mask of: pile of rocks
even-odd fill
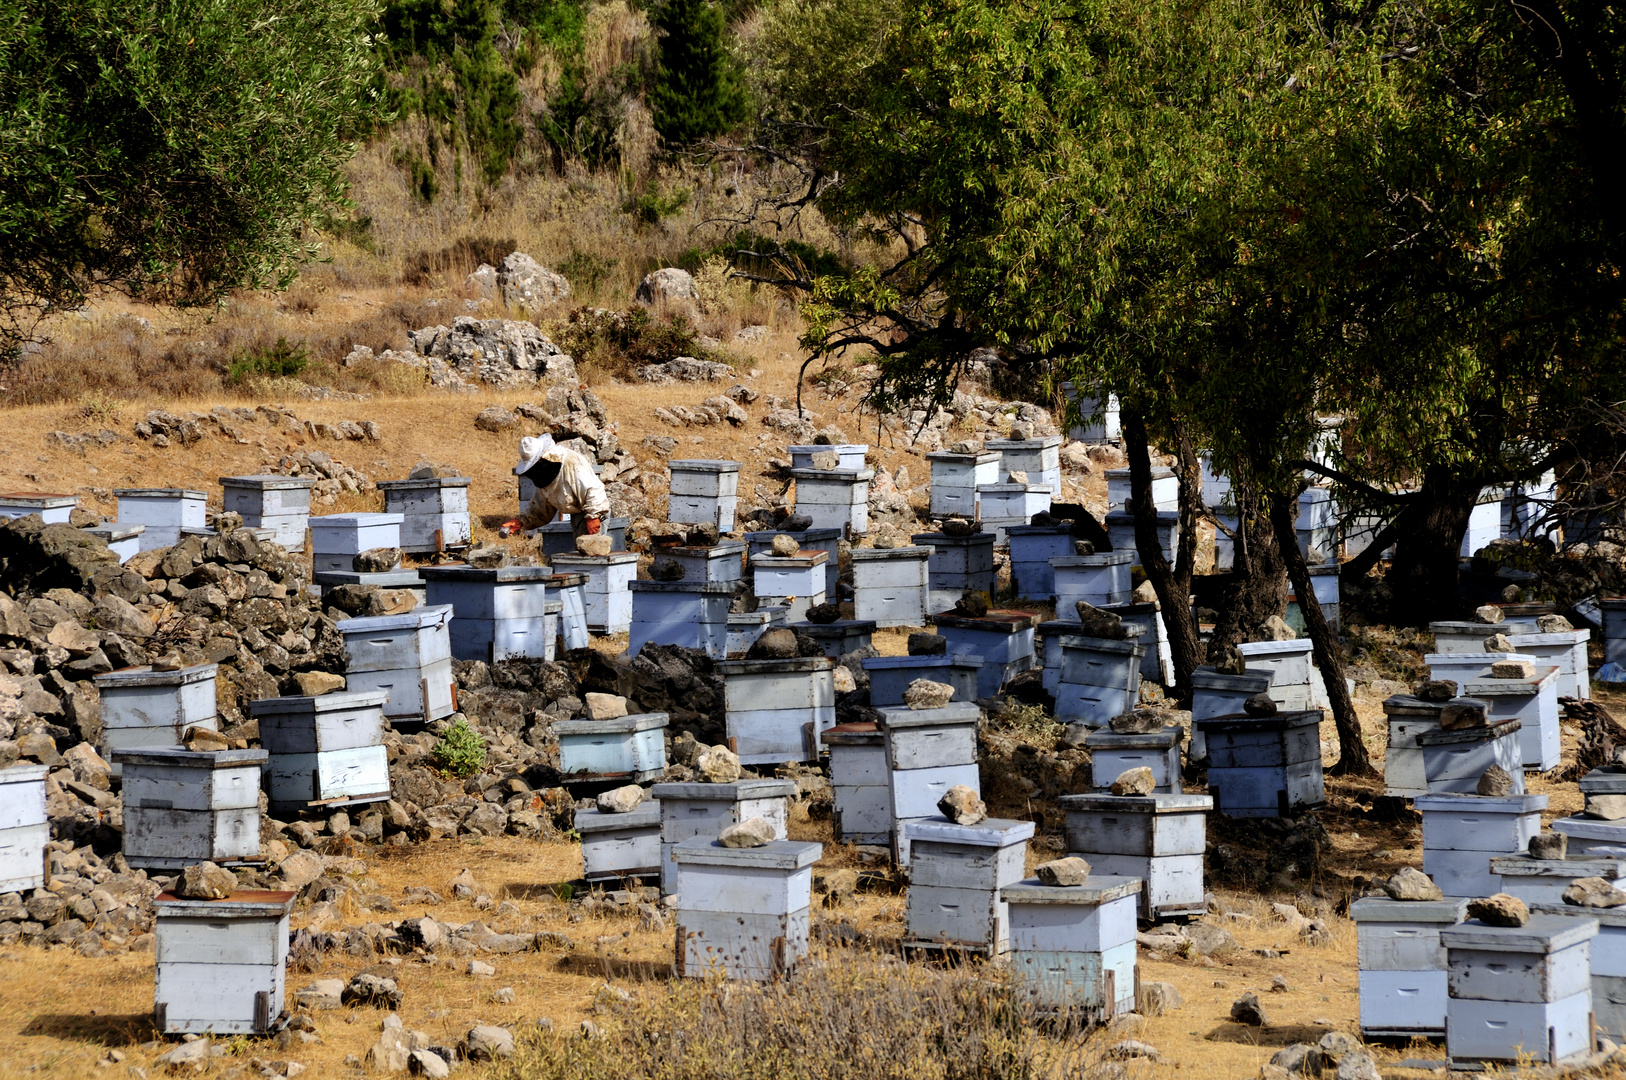
[[[134,426],[133,435],[158,447],[167,447],[174,441],[185,446],[209,437],[225,438],[243,444],[250,442],[245,424],[268,424],[281,432],[314,440],[376,442],[381,438],[382,428],[374,420],[344,421],[334,424],[300,419],[289,409],[262,404],[257,408],[217,406],[209,413],[190,412],[180,415],[161,410],[152,410]],[[85,438],[52,433],[56,442],[68,445]]]
[[[636,376],[646,382],[661,384],[676,382],[698,382],[728,380],[736,377],[736,370],[728,364],[717,361],[702,360],[684,355],[663,363],[643,365],[635,369]]]
[[[375,355],[369,347],[357,346],[342,361],[347,367],[373,359],[407,365],[424,370],[430,385],[444,389],[473,390],[481,386],[522,387],[545,381],[574,386],[578,380],[574,361],[530,322],[504,319],[479,319],[467,315],[455,318],[449,328],[441,324],[409,332],[410,349],[385,351]]]

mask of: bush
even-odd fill
[[[483,767],[486,757],[486,748],[484,739],[468,722],[466,718],[461,717],[446,730],[431,751],[431,757],[442,771],[459,778],[466,778],[476,773]]]
[[[644,307],[636,306],[626,311],[582,307],[572,311],[566,324],[558,329],[556,336],[562,348],[580,364],[590,365],[616,377],[631,378],[636,366],[667,361],[679,356],[714,359],[699,343],[696,330],[685,317],[676,314],[658,322]]]
[[[279,337],[275,345],[265,348],[251,348],[239,353],[228,367],[227,382],[233,386],[242,386],[255,379],[297,379],[310,364],[310,355],[303,343],[291,345],[284,337]]]

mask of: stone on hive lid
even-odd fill
[[[1528,853],[1532,858],[1547,860],[1564,860],[1567,854],[1567,836],[1562,833],[1539,833],[1531,837],[1527,847]]]
[[[1523,900],[1506,893],[1498,893],[1491,896],[1470,901],[1467,910],[1468,917],[1491,926],[1504,927],[1522,927],[1528,922],[1530,914],[1527,906]]]
[[[755,660],[789,659],[797,657],[799,647],[795,632],[783,627],[777,627],[765,631],[747,651],[747,658]]]
[[[612,553],[613,545],[613,537],[601,533],[592,535],[584,535],[576,538],[575,545],[579,554],[596,557],[608,556]]]
[[[1626,892],[1617,888],[1610,882],[1600,877],[1589,877],[1575,880],[1564,892],[1562,898],[1565,903],[1575,906],[1594,908],[1615,908],[1626,904]]]
[[[981,523],[961,518],[951,518],[943,521],[940,530],[945,536],[960,538],[974,535],[981,531]]]
[[[1440,730],[1461,730],[1488,726],[1487,712],[1483,703],[1472,699],[1465,699],[1446,705],[1440,715]]]
[[[722,846],[730,848],[755,848],[765,846],[776,838],[776,827],[766,819],[761,817],[752,817],[726,827],[719,834],[718,841]]]
[[[1266,693],[1262,692],[1250,696],[1243,701],[1242,708],[1245,715],[1253,717],[1268,717],[1276,715],[1278,710],[1277,703]]]
[[[506,545],[481,545],[471,549],[465,557],[465,561],[471,566],[482,569],[495,569],[509,565],[511,555]]]
[[[725,746],[719,745],[707,748],[698,755],[694,766],[706,782],[717,784],[731,783],[740,779],[741,771],[738,757]]]
[[[630,813],[644,802],[645,792],[639,785],[631,784],[598,794],[596,801],[597,808],[601,813],[612,814]]]
[[[1483,651],[1490,653],[1508,653],[1516,651],[1506,634],[1498,632],[1490,635],[1483,640]]]
[[[1155,777],[1150,768],[1146,766],[1139,766],[1124,771],[1113,781],[1110,788],[1111,794],[1118,796],[1143,796],[1151,794],[1155,787]]]
[[[687,536],[687,542],[689,546],[700,547],[709,547],[714,546],[721,540],[721,533],[717,525],[713,523],[699,523],[690,527]]]
[[[1076,603],[1076,611],[1080,625],[1079,633],[1084,636],[1104,639],[1121,640],[1126,637],[1126,631],[1121,618],[1117,613],[1102,610],[1082,600]]]
[[[816,624],[828,624],[838,621],[841,616],[839,604],[827,602],[810,606],[806,614],[807,621]]]
[[[1514,794],[1512,776],[1499,765],[1492,763],[1477,781],[1476,792],[1479,796],[1502,797]]]
[[[623,696],[591,692],[587,692],[584,696],[587,719],[596,721],[614,719],[628,715],[627,699]]]
[[[202,900],[219,900],[229,898],[238,886],[238,879],[234,873],[208,861],[185,867],[175,888],[175,894],[183,899]]]
[[[1083,886],[1092,871],[1087,861],[1076,855],[1037,864],[1035,874],[1042,884],[1050,886]]]
[[[1298,635],[1285,621],[1281,616],[1273,615],[1266,620],[1263,627],[1264,640],[1271,641],[1281,641],[1296,640]]]
[[[1558,614],[1542,615],[1537,618],[1537,628],[1539,633],[1559,633],[1573,631],[1575,626],[1566,618]]]
[[[672,558],[662,556],[656,558],[651,566],[650,573],[652,579],[658,581],[676,581],[683,580],[686,575],[686,569],[683,564]]]
[[[1458,683],[1452,680],[1426,680],[1417,685],[1414,695],[1420,700],[1433,703],[1445,703],[1456,697],[1459,689]]]
[[[1392,900],[1423,902],[1443,899],[1443,893],[1428,875],[1413,867],[1403,867],[1388,879],[1383,886],[1385,892]]]
[[[986,805],[972,788],[966,785],[955,785],[946,792],[938,804],[939,811],[952,822],[961,825],[976,825],[987,817]]]
[[[1492,679],[1519,680],[1529,680],[1535,677],[1535,666],[1528,661],[1519,661],[1495,661],[1491,666],[1490,675]]]
[[[912,710],[922,711],[942,708],[951,702],[954,691],[953,686],[923,678],[912,680],[904,694],[905,704]]]
[[[954,613],[959,616],[969,618],[981,618],[986,616],[989,606],[986,596],[980,593],[967,591],[956,602],[954,606]]]
[[[939,656],[946,655],[947,641],[943,636],[935,634],[919,632],[914,632],[909,634],[907,641],[907,651],[909,656]]]
[[[1167,724],[1168,716],[1160,710],[1138,708],[1114,717],[1109,722],[1109,729],[1116,734],[1150,734],[1162,731]]]
[[[1477,608],[1474,613],[1475,620],[1481,623],[1493,625],[1503,622],[1505,617],[1501,608],[1495,605],[1484,605]]]
[[[1588,816],[1602,820],[1611,821],[1626,818],[1626,795],[1616,794],[1605,794],[1593,795],[1589,794],[1586,799],[1584,813]]]
[[[795,538],[784,533],[777,533],[771,541],[771,549],[774,556],[779,557],[794,557],[800,552],[800,544]]]
[[[812,519],[810,515],[803,513],[790,513],[776,527],[784,532],[791,533],[805,531],[812,527]]]

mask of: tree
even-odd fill
[[[725,42],[726,23],[722,10],[710,0],[667,0],[652,14],[652,23],[660,34],[658,67],[649,100],[657,131],[669,146],[688,146],[736,128],[748,117],[749,109],[743,74]]]
[[[210,302],[231,286],[284,284],[312,250],[301,237],[306,223],[343,201],[341,166],[353,150],[350,140],[377,119],[373,53],[367,30],[377,12],[368,0],[94,0],[66,5],[40,0],[19,0],[0,11],[0,353],[15,360],[45,314],[79,306],[98,284],[190,303]]]

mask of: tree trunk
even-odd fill
[[[1335,774],[1368,776],[1375,774],[1365,747],[1360,726],[1345,679],[1342,649],[1325,618],[1314,592],[1308,566],[1298,545],[1295,525],[1298,506],[1297,496],[1277,492],[1270,495],[1270,519],[1313,646],[1315,660],[1325,683],[1340,744],[1340,758],[1331,771]]]
[[[1244,495],[1239,488],[1232,488],[1238,503],[1239,530],[1234,545],[1233,569],[1218,598],[1216,625],[1208,643],[1208,662],[1217,663],[1226,651],[1241,642],[1261,639],[1266,619],[1285,614],[1289,589],[1281,552],[1268,516],[1251,493]]]
[[[1479,477],[1460,477],[1444,466],[1434,465],[1426,470],[1417,499],[1407,505],[1395,522],[1396,539],[1395,552],[1387,579],[1393,598],[1391,617],[1396,624],[1424,627],[1430,621],[1453,618],[1462,610],[1458,579],[1459,553],[1469,518],[1483,486]]]
[[[1195,514],[1200,502],[1200,474],[1196,455],[1182,431],[1178,437],[1180,458],[1178,467],[1180,531],[1174,567],[1169,566],[1157,540],[1157,512],[1152,497],[1150,449],[1143,410],[1137,407],[1121,407],[1123,437],[1131,475],[1130,511],[1134,514],[1136,545],[1144,571],[1159,599],[1175,672],[1174,696],[1180,701],[1190,699],[1192,674],[1199,660],[1199,641],[1191,604],[1191,583],[1195,554]]]

